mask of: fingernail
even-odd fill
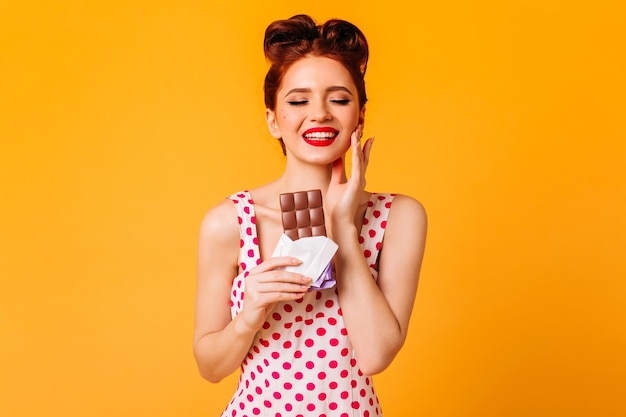
[[[292,258],[291,261],[292,264],[301,264],[302,262],[301,260],[294,258]]]

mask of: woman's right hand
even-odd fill
[[[286,271],[283,267],[300,265],[301,261],[292,257],[275,257],[267,260],[253,268],[244,280],[245,292],[244,304],[239,319],[246,327],[256,332],[262,327],[267,317],[279,301],[292,301],[302,298],[309,288],[312,280],[298,273]]]

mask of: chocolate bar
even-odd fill
[[[304,237],[317,236],[326,236],[326,232],[322,200],[322,195],[321,190],[312,190],[280,194],[280,203],[284,233],[292,240],[296,240]]]

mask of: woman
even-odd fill
[[[423,207],[409,196],[365,192],[365,173],[374,139],[361,144],[366,98],[364,79],[369,50],[363,32],[349,22],[333,19],[318,27],[309,16],[300,15],[270,24],[265,33],[264,53],[271,65],[265,80],[266,119],[270,134],[281,142],[287,161],[282,177],[252,190],[237,193],[210,210],[201,223],[194,351],[201,376],[214,383],[241,367],[242,372],[238,388],[222,416],[323,416],[382,415],[371,377],[387,368],[404,343],[416,291],[425,241],[426,217]],[[321,189],[328,235],[339,247],[333,260],[336,287],[309,292],[311,278],[283,269],[300,263],[299,258],[270,257],[283,231],[279,201],[280,193]],[[349,180],[344,169],[344,156],[349,149],[352,163]]]

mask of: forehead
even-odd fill
[[[349,72],[342,63],[330,58],[324,57],[308,56],[297,61],[288,68],[283,77],[279,90],[283,89],[302,88],[321,88],[323,89],[329,86],[343,86],[352,91],[356,91],[356,87]]]

